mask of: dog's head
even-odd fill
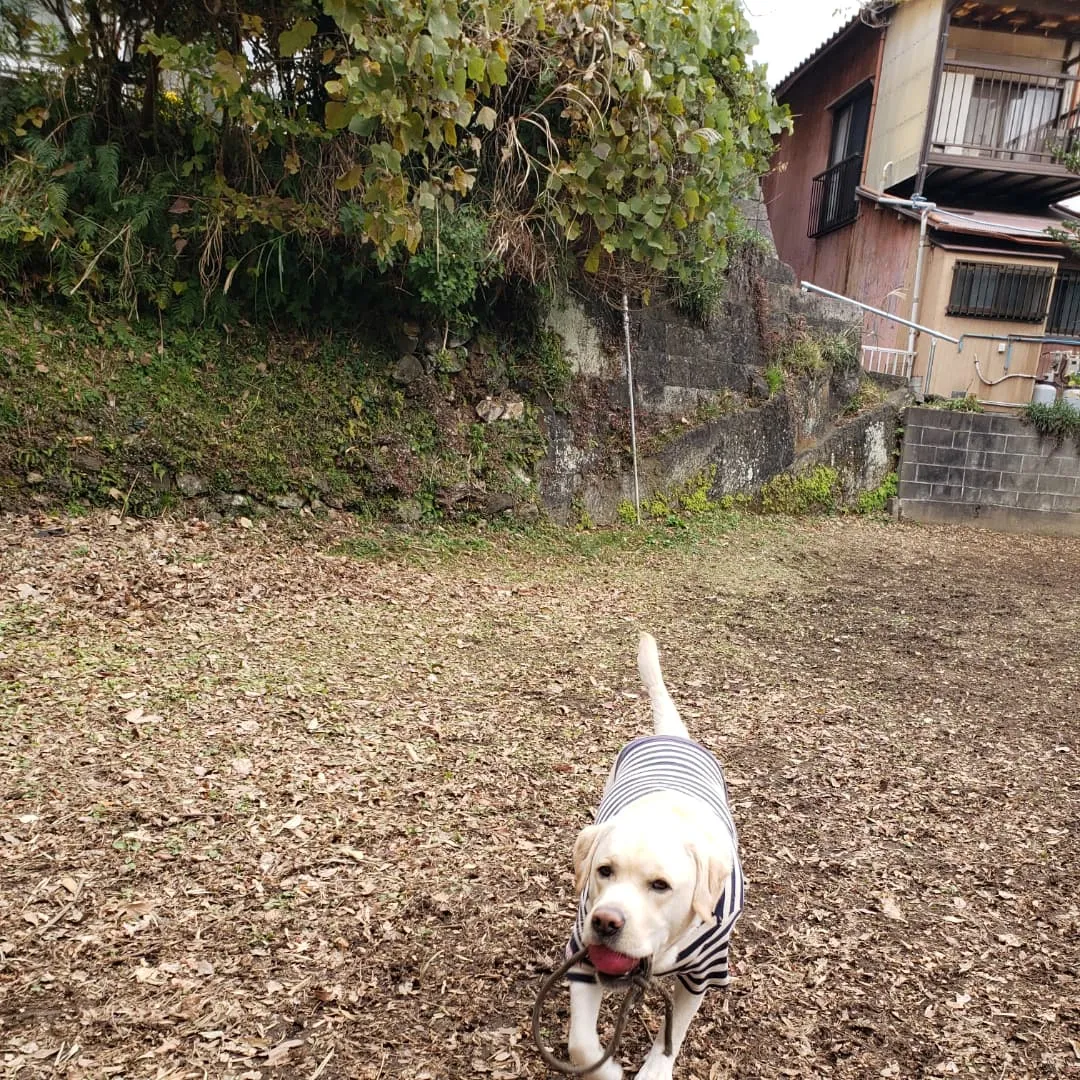
[[[695,923],[712,921],[717,904],[732,871],[734,856],[731,839],[696,801],[664,793],[640,799],[609,822],[587,827],[579,834],[574,849],[575,885],[579,892],[587,888],[588,900],[583,936],[592,964],[603,974],[613,977],[627,976],[658,961]]]

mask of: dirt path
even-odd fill
[[[682,1056],[679,1077],[1080,1077],[1080,766],[1080,543],[846,521],[754,524],[690,545],[599,548],[592,558],[538,542],[416,566],[332,556],[341,526],[291,533],[155,523],[111,529],[99,518],[44,537],[26,519],[0,519],[0,1061],[6,1075],[79,1077],[436,1078],[544,1076],[525,1032],[534,989],[563,946],[572,910],[569,846],[594,806],[615,750],[646,723],[633,662],[637,627],[657,633],[670,686],[691,729],[727,763],[751,893],[734,941],[735,989],[709,998]],[[645,1046],[640,1023],[626,1054],[632,1066]]]

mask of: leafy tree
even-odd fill
[[[773,136],[790,122],[768,93],[763,71],[745,58],[754,41],[737,0],[661,3],[656,0],[602,0],[582,6],[559,0],[334,0],[244,4],[117,0],[0,0],[4,52],[24,63],[0,91],[0,278],[8,287],[43,288],[140,306],[197,308],[231,295],[293,311],[390,278],[417,285],[418,302],[450,320],[463,316],[494,266],[533,283],[570,271],[582,275],[600,294],[708,281],[723,270],[735,199],[767,168]],[[467,253],[450,260],[457,282],[440,285],[442,230]]]

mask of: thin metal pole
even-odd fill
[[[936,331],[931,328],[900,317],[884,310],[813,284],[803,280],[799,285],[803,290],[817,293],[841,301],[849,303],[861,309],[883,317],[899,324],[909,327],[913,326],[919,331],[927,334],[935,338],[959,345],[961,339]]]
[[[636,430],[635,399],[632,370],[630,324],[628,293],[624,290],[623,297],[623,319],[629,402],[633,466],[634,490],[634,503],[637,525],[641,525],[640,495]]]

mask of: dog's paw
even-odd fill
[[[597,1069],[585,1074],[586,1080],[622,1080],[623,1068],[613,1060],[609,1060]],[[575,1064],[580,1066],[599,1059],[605,1051],[597,1044],[595,1048],[591,1047],[571,1051],[571,1059]]]
[[[652,1050],[636,1075],[636,1080],[672,1080],[673,1076],[674,1059],[662,1053],[658,1054]]]
[[[596,1070],[585,1074],[586,1080],[622,1080],[623,1070],[621,1066],[610,1060]],[[593,1060],[597,1060],[594,1056]]]

